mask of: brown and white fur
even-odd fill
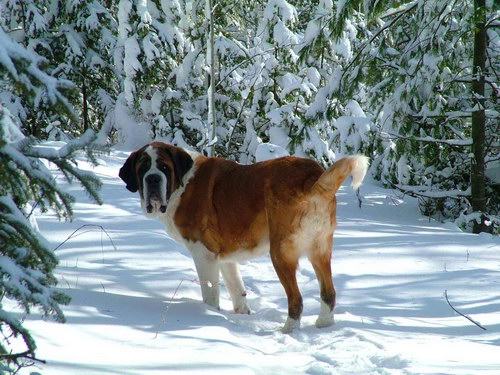
[[[368,167],[368,159],[360,155],[343,158],[325,171],[317,162],[306,158],[287,157],[246,165],[219,158],[208,158],[200,154],[160,142],[154,142],[132,153],[120,170],[120,176],[132,192],[139,191],[142,209],[148,217],[158,218],[165,223],[168,234],[174,239],[187,247],[192,254],[199,278],[204,302],[219,309],[219,273],[223,276],[236,313],[249,313],[244,286],[237,262],[269,253],[273,264],[288,297],[288,316],[283,331],[288,332],[299,326],[303,306],[296,275],[299,258],[304,255],[311,261],[320,285],[321,311],[316,323],[319,328],[332,325],[336,295],[332,278],[331,265],[333,234],[336,224],[336,192],[347,177],[352,174],[352,186],[356,189],[361,183]]]

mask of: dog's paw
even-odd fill
[[[211,296],[208,298],[204,299],[204,303],[216,309],[216,310],[220,310],[219,300],[218,296]]]
[[[250,314],[251,312],[250,308],[245,304],[246,305],[235,307],[234,309],[234,313],[239,314]]]
[[[333,314],[323,314],[325,315],[320,315],[317,319],[315,325],[318,328],[325,328],[330,326],[334,324],[334,321]]]
[[[288,317],[283,328],[281,330],[282,332],[287,334],[292,332],[295,329],[299,329],[300,327],[300,320],[296,320],[289,317]]]

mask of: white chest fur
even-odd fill
[[[166,212],[158,218],[166,225],[166,230],[169,236],[176,241],[186,246],[186,242],[180,233],[174,221],[174,217],[180,203],[181,197],[185,190],[186,185],[187,185],[194,175],[197,169],[195,161],[197,156],[200,155],[193,152],[194,153],[190,153],[194,163],[193,166],[183,178],[183,185],[177,188],[172,194],[170,198],[168,203]]]

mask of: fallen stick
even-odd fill
[[[85,233],[90,232],[93,230],[91,229],[83,233],[77,234],[81,229],[90,227],[93,228],[100,228],[101,232],[101,234],[104,233],[108,238],[114,250],[118,250],[117,249],[112,239],[106,230],[105,230],[103,226],[95,224],[84,224],[72,232],[72,234],[62,242],[55,248],[53,249],[54,253],[57,250],[67,242],[71,239]],[[101,247],[103,247],[102,240],[101,238]]]
[[[486,328],[468,316],[462,313],[455,308],[450,302],[448,298],[447,291],[446,289],[445,292],[444,292],[446,300],[449,306],[457,313],[463,317],[467,319],[474,324],[480,328],[484,330],[486,330]]]

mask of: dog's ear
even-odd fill
[[[179,186],[183,186],[182,180],[184,176],[191,168],[193,164],[193,160],[191,156],[183,149],[179,147],[171,146],[166,148],[171,158],[174,166],[174,172],[176,176],[177,184]]]
[[[140,153],[144,148],[144,147],[139,150],[132,152],[124,164],[121,168],[119,172],[119,176],[126,184],[126,188],[130,191],[134,193],[138,191],[137,174],[136,175],[135,165],[138,157]]]

